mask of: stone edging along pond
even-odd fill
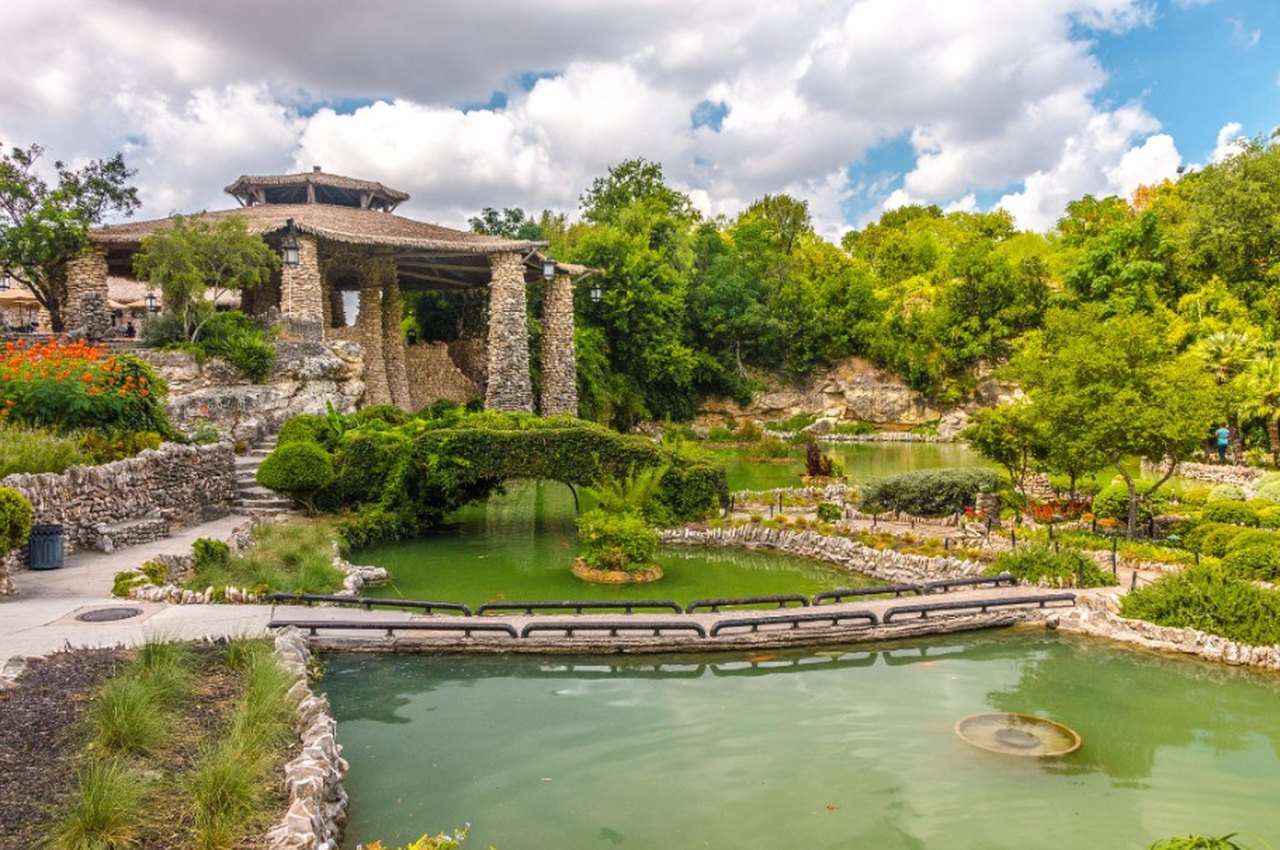
[[[341,756],[341,746],[336,742],[337,726],[331,714],[327,696],[314,694],[308,682],[308,671],[311,655],[306,639],[300,631],[291,628],[282,631],[275,636],[275,655],[280,666],[297,678],[289,693],[290,700],[296,707],[296,727],[300,734],[301,754],[285,766],[285,780],[289,794],[288,811],[266,836],[268,850],[314,850],[331,838],[336,844],[347,816],[348,797],[342,779],[349,766]]]

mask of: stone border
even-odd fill
[[[301,739],[301,754],[285,765],[284,778],[289,791],[289,804],[286,814],[266,835],[268,850],[314,850],[321,846],[335,847],[347,818],[348,796],[343,783],[343,776],[350,766],[341,756],[342,747],[336,741],[337,725],[331,714],[328,697],[312,691],[308,679],[308,668],[312,658],[306,639],[298,629],[288,628],[278,633],[273,641],[278,664],[297,679],[287,695],[297,711],[295,725]]]
[[[1175,471],[1176,476],[1214,483],[1224,483],[1235,484],[1250,490],[1264,474],[1263,470],[1253,467],[1234,464],[1211,464],[1191,462],[1181,462]],[[1152,463],[1149,459],[1143,458],[1140,463],[1140,470],[1143,475],[1150,474],[1163,475],[1163,468]]]
[[[1041,619],[1049,629],[1055,628],[1165,652],[1196,656],[1206,660],[1237,666],[1246,666],[1269,670],[1280,670],[1280,646],[1254,646],[1237,643],[1227,638],[1188,628],[1163,627],[1146,621],[1123,618],[1119,614],[1119,593],[1079,594],[1076,606],[1067,610],[1047,612]]]
[[[941,556],[936,557],[898,553],[892,550],[879,550],[846,537],[823,535],[813,531],[794,532],[753,525],[725,528],[702,529],[691,527],[663,530],[661,543],[665,545],[718,546],[776,550],[786,554],[818,560],[894,583],[913,583],[945,578],[976,576],[986,568],[986,563]]]

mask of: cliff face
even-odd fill
[[[938,421],[941,436],[954,436],[973,410],[998,403],[1005,391],[991,379],[984,380],[971,400],[962,405],[941,406],[909,387],[894,374],[860,358],[850,358],[821,373],[816,374],[799,386],[788,386],[774,379],[745,408],[728,399],[709,399],[700,409],[697,423],[707,425],[719,425],[727,418],[751,418],[763,421],[778,421],[803,412],[843,421],[865,421],[883,430],[907,430],[927,422]]]
[[[328,343],[278,342],[277,361],[266,383],[252,384],[221,359],[211,358],[201,365],[191,354],[142,349],[135,353],[149,361],[169,383],[166,408],[175,427],[189,433],[203,420],[217,425],[234,440],[250,442],[277,430],[285,420],[296,413],[324,413],[328,402],[339,412],[352,412],[365,393],[363,349],[358,344],[340,341]]]

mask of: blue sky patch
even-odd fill
[[[712,101],[704,99],[696,104],[691,112],[691,129],[695,130],[701,127],[708,127],[714,132],[721,132],[724,120],[731,111],[729,105],[722,101]]]

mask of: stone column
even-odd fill
[[[530,370],[524,268],[521,256],[516,253],[490,254],[491,276],[488,333],[488,380],[485,403],[487,409],[533,412]]]
[[[108,271],[105,248],[93,247],[90,252],[67,262],[65,288],[62,293],[61,312],[63,323],[62,330],[72,331],[77,330],[83,331],[91,338],[101,338],[111,327],[110,308],[108,302]]]
[[[322,341],[324,324],[323,287],[318,258],[318,245],[315,238],[300,234],[297,238],[299,245],[300,260],[297,266],[283,266],[281,276],[281,316],[290,333],[305,341]]]
[[[547,286],[543,312],[541,377],[542,381],[541,412],[544,416],[559,414],[577,415],[576,356],[574,336],[573,294],[570,275],[558,272]]]
[[[392,403],[384,355],[382,295],[383,275],[380,261],[373,260],[360,263],[358,269],[360,284],[360,308],[356,323],[357,339],[365,347],[366,381],[365,405]]]
[[[393,259],[387,257],[381,265],[382,289],[382,322],[384,359],[391,402],[407,410],[412,407],[412,403],[406,366],[405,347],[401,332],[401,324],[403,313],[401,294],[398,283],[398,275]]]

